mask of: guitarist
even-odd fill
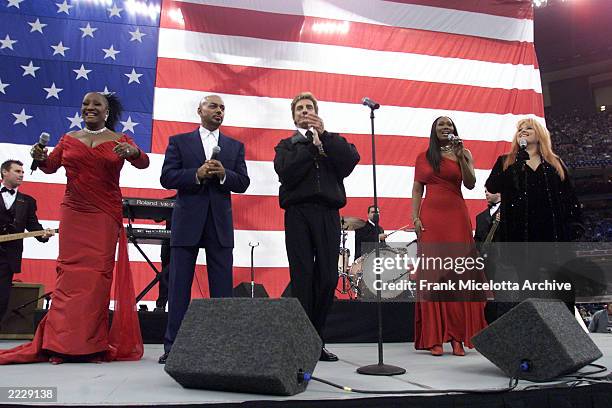
[[[491,229],[494,219],[497,218],[497,222],[499,222],[500,212],[499,214],[501,199],[501,193],[496,193],[494,194],[485,189],[485,194],[487,202],[488,208],[477,215],[476,220],[476,228],[474,238],[478,249],[480,252],[482,245]],[[494,233],[492,241],[496,241]]]
[[[501,198],[501,194],[497,193],[494,194],[485,189],[485,194],[487,202],[487,208],[476,216],[476,228],[474,238],[476,245],[481,256],[486,256],[485,268],[486,274],[488,279],[496,280],[496,270],[498,266],[499,257],[494,253],[490,253],[490,243],[499,241],[499,231],[497,227],[501,217],[500,210]],[[488,323],[491,323],[510,309],[516,303],[506,302],[507,296],[505,293],[495,292],[495,302],[488,302],[485,311]]]
[[[22,183],[24,174],[23,163],[17,160],[6,160],[0,167],[2,179],[0,186],[2,200],[0,200],[0,234],[15,233],[22,233],[26,229],[30,231],[44,230],[36,217],[36,199],[17,190]],[[20,272],[23,247],[23,239],[0,243],[0,324],[8,306],[13,275]],[[55,232],[51,229],[47,229],[42,237],[35,237],[42,242],[46,242]]]

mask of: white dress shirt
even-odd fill
[[[205,154],[206,160],[210,160],[211,156],[212,156],[214,147],[218,146],[219,134],[219,130],[218,128],[213,131],[212,132],[202,126],[199,127],[199,132]],[[225,175],[221,181],[220,179],[220,184],[224,184],[226,177]],[[196,173],[196,180],[198,184],[202,184],[201,183]]]
[[[219,133],[219,129],[216,129],[212,132],[202,126],[200,126],[199,130],[200,136],[206,157],[207,160],[211,159],[213,148],[218,145]]]
[[[8,191],[2,192],[2,198],[4,202],[5,208],[8,209],[12,206],[16,198],[17,188],[14,188],[15,194],[10,194]],[[0,183],[0,187],[4,186],[8,188],[8,186],[3,185],[5,184]]]
[[[501,202],[500,202],[493,204],[489,209],[490,214],[492,217],[499,208]]]

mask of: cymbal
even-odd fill
[[[356,217],[341,217],[341,229],[344,230],[348,230],[352,231],[363,227],[366,225],[366,221]]]

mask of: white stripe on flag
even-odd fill
[[[520,41],[533,42],[533,21],[526,19],[521,20],[514,18],[498,16],[480,13],[435,7],[375,0],[360,1],[348,0],[255,1],[251,0],[181,0],[185,3],[201,4],[283,14],[314,17],[364,23],[452,33],[512,41]]]
[[[158,57],[267,68],[295,70],[363,76],[402,79],[427,82],[434,82],[506,89],[532,89],[541,94],[540,71],[532,66],[507,64],[397,52],[369,50],[340,46],[291,42],[194,32],[163,28],[160,31]]]

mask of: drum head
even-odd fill
[[[376,300],[377,289],[381,288],[381,298],[388,300],[392,299],[399,300],[405,300],[411,298],[412,294],[409,283],[412,276],[411,257],[416,257],[417,253],[417,248],[416,241],[412,241],[408,246],[395,248],[387,247],[380,249],[380,259],[376,261],[375,251],[370,252],[364,257],[361,277],[358,285],[359,291],[359,298],[362,300]],[[374,272],[380,270],[380,275]]]

